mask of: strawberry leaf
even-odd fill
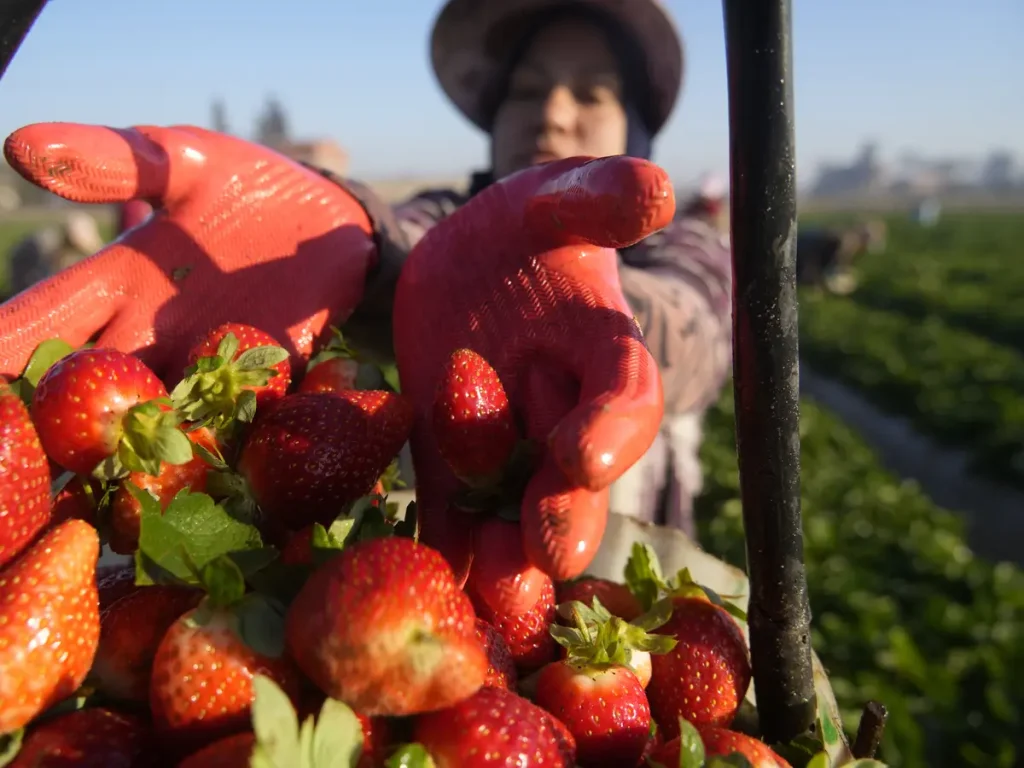
[[[218,607],[228,607],[238,602],[245,594],[245,579],[241,570],[235,562],[225,555],[221,555],[204,564],[198,574],[200,582],[214,605]]]
[[[31,400],[35,389],[43,375],[58,361],[75,351],[74,347],[59,338],[54,338],[42,342],[35,348],[18,380],[21,384],[19,393],[27,405]]]
[[[434,768],[435,764],[426,749],[421,744],[410,744],[402,746],[388,758],[385,764],[385,768]]]
[[[418,540],[419,534],[419,522],[417,505],[415,501],[410,501],[407,505],[403,519],[397,522],[394,527],[394,535]]]
[[[240,341],[234,333],[228,333],[221,339],[216,352],[216,357],[222,361],[222,364],[233,360],[240,346]]]
[[[220,472],[228,471],[229,467],[220,453],[211,451],[198,443],[194,443],[192,447],[196,455],[197,455],[212,468]],[[196,425],[197,429],[202,427]]]
[[[705,760],[705,748],[699,732],[691,723],[684,718],[679,718],[680,732],[680,753],[679,768],[702,768]]]
[[[288,564],[276,561],[248,578],[248,582],[255,591],[284,605],[289,605],[307,581],[311,572],[309,566],[301,564]]]
[[[21,748],[24,736],[24,729],[18,729],[18,730],[5,734],[0,735],[0,768],[10,765],[17,755]]]
[[[252,720],[256,743],[249,765],[255,768],[354,768],[362,753],[363,734],[359,720],[350,708],[342,702],[329,699],[323,705],[315,724],[312,718],[307,718],[300,727],[294,708],[286,695],[273,681],[261,674],[253,677],[254,701],[252,707]]]
[[[201,572],[205,565],[220,556],[243,550],[259,549],[263,546],[260,534],[254,525],[232,516],[208,495],[184,490],[178,493],[162,513],[159,503],[153,495],[129,482],[124,484],[140,506],[140,526],[139,545],[136,555],[137,583],[144,585],[158,583],[169,578],[172,583],[196,584],[194,568]]]
[[[276,346],[263,346],[247,349],[233,362],[237,370],[244,371],[254,371],[262,369],[269,369],[287,360],[290,356],[283,348]],[[277,375],[277,371],[272,371],[270,375]]]
[[[299,723],[294,709],[286,694],[268,677],[258,674],[253,677],[252,683],[254,698],[251,713],[253,729],[256,740],[250,763],[251,768],[279,768],[283,766],[302,766],[299,736]]]
[[[233,417],[235,421],[243,423],[251,423],[255,417],[256,410],[257,406],[256,393],[251,390],[247,389],[239,393],[234,407]],[[223,429],[223,425],[219,428]]]
[[[252,549],[238,550],[227,553],[227,555],[241,571],[247,581],[248,580],[274,563],[280,555],[279,551],[271,546]]]
[[[624,580],[627,586],[640,603],[645,611],[650,610],[665,586],[657,556],[649,546],[636,541],[633,546],[624,570]]]
[[[331,327],[332,338],[323,348],[308,360],[306,371],[307,373],[319,364],[328,360],[336,358],[341,358],[359,361],[360,355],[345,339],[341,330],[336,327]]]
[[[310,542],[312,560],[315,568],[336,556],[344,547],[345,543],[355,526],[355,520],[347,517],[342,517],[335,520],[329,529],[324,528],[321,524],[315,523],[313,527]]]
[[[361,724],[351,708],[337,700],[327,699],[322,706],[313,735],[310,765],[319,768],[350,768],[358,763],[362,753],[363,735]]]
[[[379,364],[379,368],[386,383],[394,392],[401,393],[401,388],[398,370],[396,364]]]
[[[236,603],[232,609],[238,621],[238,632],[243,642],[259,654],[272,658],[280,658],[285,652],[285,621],[286,607],[279,602],[259,593],[250,593]]]

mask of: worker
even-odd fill
[[[463,579],[472,560],[472,523],[452,502],[459,487],[437,454],[429,413],[442,368],[453,349],[470,346],[496,367],[530,437],[547,447],[523,494],[522,527],[526,556],[557,578],[579,573],[599,545],[607,509],[693,531],[692,500],[700,485],[697,461],[700,415],[719,395],[730,362],[730,257],[726,243],[701,221],[674,215],[674,196],[667,175],[649,160],[654,139],[673,111],[683,78],[683,47],[670,16],[657,0],[580,0],[576,2],[451,0],[439,14],[430,40],[436,75],[454,106],[490,137],[489,167],[474,175],[467,193],[430,189],[391,209],[355,181],[315,172],[242,139],[193,128],[143,127],[115,132],[105,127],[50,123],[23,127],[4,145],[10,165],[34,182],[56,192],[108,203],[139,196],[162,209],[52,290],[30,291],[7,305],[0,319],[0,373],[16,372],[39,340],[60,332],[73,344],[100,332],[100,343],[134,351],[166,378],[174,379],[197,335],[226,320],[250,323],[277,337],[295,356],[306,357],[330,324],[344,323],[348,338],[398,360],[402,389],[418,414],[411,439],[422,540],[440,550]],[[76,171],[55,184],[30,162],[44,149]],[[114,297],[97,312],[79,315],[73,308],[94,288]],[[135,183],[112,177],[111,168],[125,168]]]

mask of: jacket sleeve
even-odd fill
[[[716,400],[726,379],[731,363],[731,251],[727,237],[696,217],[676,220],[665,229],[621,253],[620,279],[624,293],[645,336],[649,349],[659,364],[663,382],[666,414],[678,414],[704,410]]]
[[[423,192],[396,206],[388,205],[368,187],[358,182],[319,171],[340,185],[360,202],[372,222],[378,253],[378,263],[368,277],[361,303],[345,323],[345,332],[357,348],[381,361],[392,360],[392,322],[394,293],[398,277],[408,253],[429,228],[458,208],[465,200],[453,190],[434,190]]]

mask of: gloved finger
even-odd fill
[[[601,247],[618,249],[632,245],[667,225],[675,214],[675,195],[668,174],[658,166],[646,160],[623,156],[599,159],[572,158],[538,167],[524,173],[532,174],[521,180],[513,179],[517,183],[535,183],[536,189],[528,198],[524,213],[525,227],[539,247],[551,247],[562,244],[588,243]]]
[[[27,180],[66,199],[83,203],[112,203],[141,198],[163,207],[171,207],[186,197],[206,165],[208,144],[204,132],[145,126],[123,129],[72,123],[38,123],[18,129],[7,138],[3,152],[11,166]]]
[[[0,306],[0,373],[8,377],[19,376],[36,347],[45,340],[58,337],[75,347],[83,345],[112,320],[128,300],[124,290],[122,263],[126,255],[122,248],[111,246],[29,288]]]
[[[595,557],[607,524],[609,493],[607,489],[595,492],[574,486],[549,455],[528,483],[521,505],[520,522],[523,549],[529,562],[558,581],[577,577],[583,573]]]
[[[607,488],[646,452],[656,437],[663,414],[663,391],[657,364],[646,347],[635,321],[624,313],[608,309],[602,319],[581,317],[581,321],[601,330],[602,337],[599,343],[587,344],[585,331],[580,328],[569,362],[580,381],[578,404],[555,427],[548,441],[548,448],[556,463],[573,484],[595,491]]]

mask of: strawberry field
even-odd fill
[[[1024,745],[1019,724],[1024,716],[1024,573],[1008,563],[990,563],[970,552],[959,517],[936,506],[920,489],[889,474],[855,430],[806,399],[802,411],[802,489],[806,553],[815,645],[827,668],[850,729],[855,727],[863,697],[876,697],[891,710],[882,755],[894,765],[1016,766],[1024,759]],[[884,254],[865,256],[860,263],[860,289],[845,298],[805,291],[801,297],[801,358],[816,371],[844,383],[884,411],[910,420],[922,434],[970,453],[974,471],[1006,483],[1024,483],[1024,347],[1019,296],[1024,296],[1023,221],[1020,216],[976,214],[946,217],[935,229],[923,229],[904,219],[890,219],[890,245]],[[705,489],[700,502],[702,543],[713,553],[741,566],[744,561],[731,392],[710,412],[704,449]]]

